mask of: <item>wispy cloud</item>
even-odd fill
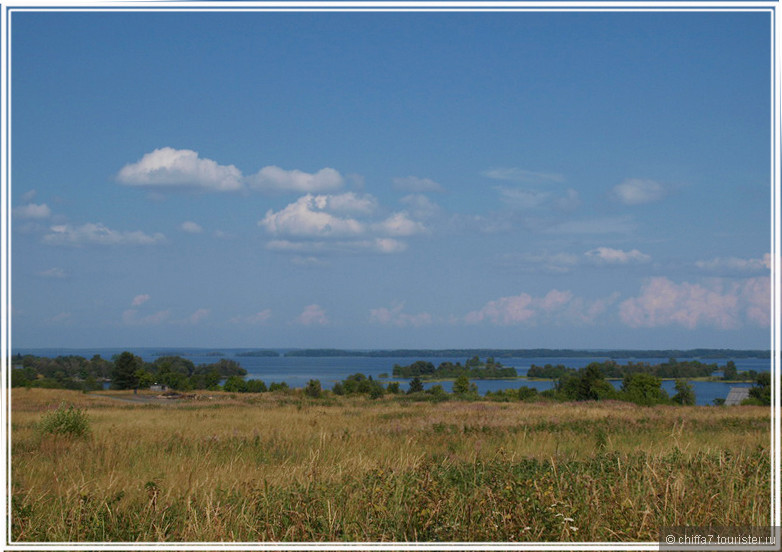
[[[132,306],[139,306],[145,303],[151,299],[150,295],[146,294],[142,294],[135,296],[133,300],[132,301]]]
[[[45,204],[35,204],[31,203],[26,205],[15,207],[13,210],[13,217],[20,219],[44,219],[51,216],[51,209]]]
[[[254,314],[243,316],[238,316],[230,319],[228,323],[254,325],[262,325],[268,322],[272,315],[271,309],[265,309]]]
[[[433,192],[443,192],[444,190],[442,185],[428,178],[421,178],[412,176],[401,178],[394,178],[393,181],[394,188],[399,190],[418,193]]]
[[[617,264],[640,263],[646,263],[652,260],[650,256],[635,249],[627,251],[605,247],[599,247],[585,253],[586,258],[593,262],[604,264]]]
[[[180,225],[181,230],[188,233],[195,234],[202,233],[203,229],[200,225],[192,221],[185,221]]]
[[[40,276],[48,278],[52,278],[61,279],[66,278],[67,274],[62,268],[54,267],[37,273]]]
[[[146,316],[139,317],[137,309],[126,309],[122,315],[122,320],[124,324],[131,326],[151,326],[163,324],[165,322],[171,317],[171,310],[162,310]]]
[[[635,179],[628,179],[613,188],[611,195],[615,200],[627,205],[639,205],[659,201],[666,195],[666,190],[661,184],[653,180]]]
[[[633,218],[629,216],[620,216],[616,217],[607,217],[588,219],[573,220],[555,223],[547,226],[539,221],[530,221],[528,226],[532,230],[540,230],[541,232],[553,234],[586,234],[590,235],[611,234],[627,234],[631,233],[635,230],[636,226]]]
[[[328,325],[329,320],[324,309],[316,304],[311,304],[306,307],[301,314],[294,320],[299,324],[306,326],[319,325]]]
[[[50,245],[69,245],[73,246],[90,245],[155,245],[165,241],[165,236],[160,233],[150,235],[140,231],[128,231],[124,232],[112,230],[101,223],[88,223],[81,226],[57,225],[50,227],[51,233],[43,235],[43,242]]]
[[[370,310],[370,322],[381,325],[400,327],[419,327],[431,324],[432,320],[431,314],[424,312],[416,314],[410,314],[403,312],[404,306],[404,302],[389,308],[382,307]]]
[[[482,173],[485,177],[497,180],[509,181],[525,183],[560,183],[565,182],[565,178],[562,174],[550,172],[542,172],[534,171],[513,167],[500,167],[487,170]]]
[[[758,272],[771,269],[771,255],[767,253],[761,258],[720,257],[709,260],[699,260],[694,263],[699,268],[708,271]]]

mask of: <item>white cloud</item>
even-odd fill
[[[770,279],[763,277],[755,278],[725,286],[718,281],[709,286],[685,282],[678,284],[664,277],[655,277],[648,280],[641,289],[640,295],[622,302],[620,306],[620,316],[623,322],[632,327],[656,327],[677,325],[690,329],[706,326],[715,327],[719,329],[734,329],[740,327],[745,319],[757,325],[768,326],[770,321],[769,314]]]
[[[581,205],[581,200],[577,191],[573,189],[567,189],[565,197],[560,197],[554,200],[554,204],[556,208],[562,211],[573,211]]]
[[[39,272],[38,271],[38,275],[49,278],[54,278],[61,279],[66,277],[67,275],[65,271],[61,268],[56,267]]]
[[[393,213],[382,221],[376,219],[377,200],[369,195],[359,196],[351,192],[338,195],[318,195],[308,194],[278,211],[269,210],[258,225],[276,238],[266,243],[269,249],[302,253],[355,252],[370,252],[393,253],[404,251],[407,245],[396,238],[407,237],[428,232],[422,223],[413,220],[404,212]]]
[[[422,223],[411,220],[404,211],[393,214],[383,221],[372,226],[378,233],[389,236],[400,237],[406,237],[424,233],[427,231],[425,226]]]
[[[384,307],[370,310],[370,322],[382,325],[389,325],[399,327],[406,327],[408,326],[417,327],[432,324],[432,316],[425,312],[413,315],[402,312],[404,307],[404,302],[389,309]]]
[[[561,307],[571,300],[573,296],[569,291],[561,291],[554,289],[547,293],[544,297],[536,298],[526,293],[522,293],[516,296],[503,297],[489,302],[480,309],[469,313],[464,317],[464,321],[469,324],[473,324],[487,321],[497,325],[512,325],[522,323],[533,323],[543,314],[549,313]]]
[[[565,181],[565,177],[559,173],[539,172],[531,171],[523,169],[511,167],[495,168],[482,172],[483,176],[497,180],[511,181],[529,183],[538,183],[549,182],[560,183]]]
[[[344,180],[339,172],[331,168],[324,168],[313,174],[308,173],[298,170],[285,170],[276,166],[266,166],[254,175],[250,176],[247,180],[251,188],[269,192],[284,192],[313,193],[335,191],[343,186]]]
[[[394,178],[393,180],[394,188],[405,191],[414,192],[443,192],[444,188],[438,183],[428,178],[421,178],[412,176],[401,178]]]
[[[491,323],[495,325],[504,326],[523,324],[532,326],[545,323],[587,325],[595,324],[598,320],[619,297],[617,293],[605,298],[589,300],[574,296],[572,292],[553,289],[540,298],[524,293],[487,302],[481,309],[470,312],[460,320],[467,324]]]
[[[17,207],[13,209],[13,216],[20,219],[44,219],[51,216],[51,209],[45,204],[35,204],[31,203],[26,205]]]
[[[723,258],[719,257],[706,261],[696,261],[695,265],[701,269],[711,271],[721,271],[752,272],[767,270],[771,270],[771,259],[770,254],[766,253],[762,258],[756,259],[748,259],[732,257]]]
[[[37,190],[33,189],[31,189],[23,194],[21,197],[22,201],[26,202],[30,202],[34,199],[37,194]]]
[[[329,196],[315,196],[307,194],[278,212],[271,210],[267,211],[266,215],[258,224],[274,235],[302,237],[334,237],[355,236],[363,234],[366,230],[365,225],[354,218],[345,217],[341,218],[325,211],[329,202]]]
[[[246,316],[238,316],[233,318],[229,320],[230,323],[254,325],[261,325],[266,323],[270,319],[272,315],[272,311],[269,309],[266,309],[254,314]]]
[[[185,232],[195,234],[203,232],[203,228],[198,224],[194,222],[190,221],[186,221],[181,224],[180,228]]]
[[[51,233],[43,236],[43,242],[52,245],[83,245],[87,244],[110,245],[153,245],[165,241],[165,235],[158,233],[150,235],[140,231],[121,232],[109,229],[101,223],[87,223],[78,227],[68,225],[58,225],[50,227]]]
[[[221,165],[210,159],[200,158],[197,152],[190,150],[177,150],[168,146],[144,155],[138,162],[126,165],[120,170],[117,176],[118,181],[129,186],[175,190],[192,190],[225,192],[243,189],[242,173],[233,165]]]
[[[306,307],[302,313],[296,318],[296,322],[302,325],[308,326],[315,325],[327,325],[329,321],[324,310],[318,304],[313,304]]]
[[[627,205],[638,205],[658,201],[664,197],[666,192],[662,185],[652,180],[634,179],[628,179],[613,188],[611,196],[616,200]]]
[[[150,300],[150,295],[146,294],[142,294],[135,296],[133,300],[132,301],[132,306],[139,306],[145,303]]]
[[[585,256],[594,262],[609,264],[647,263],[651,260],[650,256],[641,252],[636,249],[630,251],[626,251],[604,247],[600,247],[586,252]]]

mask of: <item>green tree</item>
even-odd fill
[[[408,394],[420,392],[424,390],[422,381],[416,376],[411,380],[409,385]]]
[[[625,376],[622,386],[622,393],[625,399],[640,405],[647,405],[662,404],[668,402],[668,397],[666,392],[661,387],[662,380],[650,374],[642,373],[636,373]]]
[[[723,380],[737,380],[738,376],[737,370],[734,361],[729,360],[723,370]]]
[[[458,395],[462,395],[467,394],[470,390],[470,382],[466,374],[458,377],[455,381],[453,385],[453,392]]]
[[[675,388],[677,392],[672,398],[673,402],[679,404],[687,406],[691,406],[696,404],[696,399],[693,386],[688,383],[686,379],[681,378],[676,380],[675,384]]]
[[[240,376],[230,376],[226,381],[223,386],[223,390],[227,392],[247,392],[247,382]]]
[[[111,389],[132,389],[137,388],[139,382],[136,377],[136,371],[143,368],[143,362],[141,358],[129,352],[125,351],[118,356],[114,362],[114,367],[112,371],[112,376]]]

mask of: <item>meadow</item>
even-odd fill
[[[769,407],[727,407],[640,406],[618,402],[548,403],[465,401],[415,401],[403,396],[306,398],[299,390],[286,393],[236,394],[213,392],[179,401],[128,402],[133,392],[83,393],[65,390],[16,388],[11,393],[11,542],[201,542],[314,541],[531,542],[590,541],[606,542],[657,541],[659,527],[683,525],[770,525],[770,458]],[[90,430],[83,436],[42,432],[44,417],[64,403],[86,413]]]

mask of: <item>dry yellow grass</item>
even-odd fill
[[[14,539],[44,541],[394,540],[653,540],[660,524],[769,524],[769,410],[761,407],[640,407],[623,403],[591,404],[456,402],[433,403],[343,397],[338,401],[307,400],[298,395],[236,395],[213,393],[185,402],[145,405],[60,390],[12,390],[12,518]],[[35,428],[43,413],[65,401],[87,411],[92,431],[86,440],[42,435]]]

